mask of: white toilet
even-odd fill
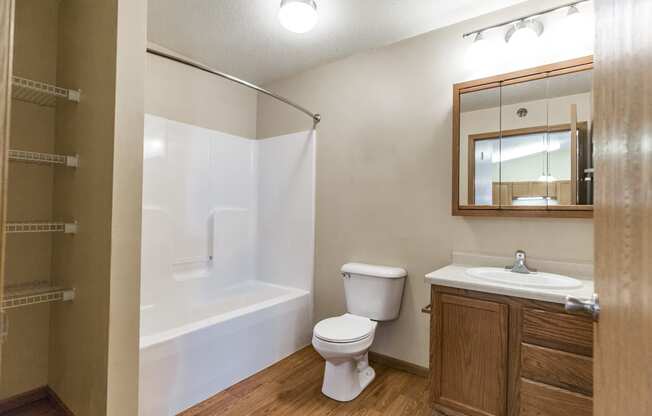
[[[368,363],[368,352],[373,342],[376,328],[379,321],[387,321],[396,319],[399,313],[407,271],[401,268],[354,263],[347,263],[340,268],[344,279],[345,294],[348,314],[322,320],[314,326],[312,345],[326,361],[322,392],[330,398],[344,402],[353,400],[368,386],[375,377],[375,373]]]

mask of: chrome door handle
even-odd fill
[[[584,300],[570,296],[566,296],[565,309],[566,311],[573,314],[587,314],[591,316],[595,322],[599,320],[600,310],[599,299],[597,294],[593,294],[592,298],[589,300]]]

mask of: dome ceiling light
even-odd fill
[[[281,0],[280,9],[278,15],[279,20],[282,26],[288,30],[295,33],[304,33],[308,32],[314,28],[318,19],[317,6],[315,0]]]

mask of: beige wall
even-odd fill
[[[2,376],[0,380],[0,400],[47,384],[50,307],[46,304],[16,309],[8,311],[9,335],[2,351]],[[14,73],[23,77],[51,82],[56,82],[58,0],[21,0],[16,2],[15,33]],[[51,167],[17,163],[11,162],[9,168],[8,205],[8,221],[48,220],[52,215],[53,171]],[[51,279],[52,237],[47,234],[21,235],[7,236],[5,282],[10,285]],[[12,100],[10,148],[45,152],[53,152],[55,144],[55,109]]]
[[[147,20],[147,0],[118,0],[117,50],[115,136],[113,170],[113,185],[111,255],[110,310],[109,322],[107,416],[134,415],[138,414],[139,327],[140,299],[140,257],[142,175],[144,127],[144,88],[146,64],[145,56]]]
[[[61,103],[57,108],[56,131],[56,151],[63,153],[79,153],[81,165],[74,172],[69,170],[55,170],[54,217],[67,220],[76,219],[79,223],[79,232],[75,235],[57,235],[55,239],[52,271],[60,284],[77,288],[74,302],[51,304],[49,384],[76,416],[98,416],[106,413],[109,328],[109,305],[112,223],[111,225],[115,118],[117,1],[64,0],[59,3],[59,27],[58,82],[63,85],[74,86],[83,90],[80,104]]]
[[[147,113],[182,122],[247,138],[256,138],[257,96],[255,92],[244,87],[211,74],[156,56],[147,54],[146,95],[145,108]],[[153,44],[151,46],[164,50],[166,49]]]
[[[410,271],[401,314],[397,321],[380,325],[372,350],[423,366],[428,366],[428,319],[419,310],[429,302],[429,289],[424,282],[424,274],[449,263],[452,250],[508,255],[521,247],[534,257],[556,259],[591,261],[593,228],[590,220],[510,219],[478,219],[451,217],[451,127],[452,85],[458,82],[515,69],[504,62],[491,62],[488,68],[467,68],[464,56],[470,42],[461,38],[463,32],[544,8],[564,1],[532,1],[496,13],[422,35],[402,42],[325,65],[267,86],[323,115],[323,120],[318,127],[317,152],[317,223],[315,281],[316,320],[346,311],[339,267],[346,261],[357,261],[403,266]],[[259,99],[258,137],[262,138],[304,129],[310,126],[310,119],[265,97]],[[569,58],[546,48],[535,65]]]

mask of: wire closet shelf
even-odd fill
[[[78,226],[76,222],[71,223],[59,222],[8,222],[5,227],[5,232],[8,234],[33,233],[55,233],[76,234],[78,230]]]
[[[17,100],[32,103],[41,106],[54,107],[57,102],[57,98],[60,98],[75,102],[79,102],[81,97],[81,91],[63,88],[58,86],[17,76],[12,76],[12,97]]]
[[[44,303],[73,300],[75,295],[75,290],[52,285],[46,281],[37,281],[26,283],[6,286],[4,295],[2,299],[2,309],[4,310]]]
[[[12,149],[10,150],[8,155],[10,161],[58,166],[72,167],[75,168],[79,166],[79,157],[76,155],[73,156],[56,154],[36,152]]]

